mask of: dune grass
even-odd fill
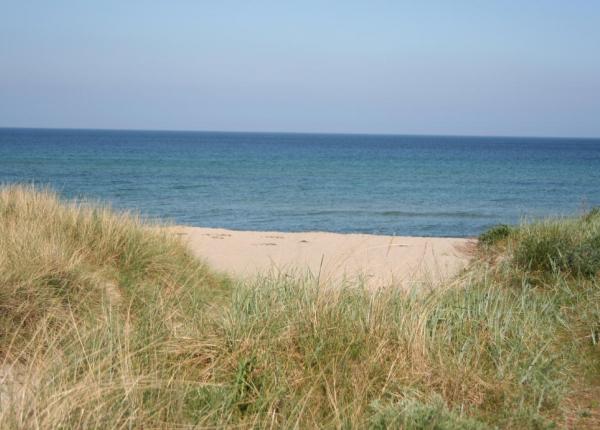
[[[323,285],[310,276],[294,278],[268,277],[240,284],[216,275],[190,255],[178,239],[159,227],[144,223],[132,216],[89,205],[62,202],[50,191],[14,186],[0,190],[0,428],[384,428],[429,429],[540,428],[593,428],[600,425],[600,292],[597,262],[600,214],[511,228],[480,249],[471,266],[454,281],[431,291],[408,292],[393,288],[369,291],[360,286]]]

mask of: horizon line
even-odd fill
[[[265,134],[298,135],[368,136],[409,137],[442,137],[465,138],[496,138],[519,139],[561,139],[584,140],[600,140],[600,136],[569,136],[565,135],[555,136],[533,135],[506,135],[500,134],[496,135],[474,134],[445,134],[435,133],[431,134],[423,133],[395,133],[373,132],[334,132],[330,131],[326,132],[320,131],[264,131],[232,130],[170,129],[150,128],[146,129],[140,128],[77,127],[37,127],[15,126],[0,126],[0,130],[4,129],[21,130],[45,130],[86,131],[102,131],[133,132],[152,132],[175,133],[201,133],[244,134]]]

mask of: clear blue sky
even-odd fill
[[[430,134],[600,136],[600,1],[367,1],[122,1],[12,1],[0,0],[0,126],[273,131],[301,131]]]

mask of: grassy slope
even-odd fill
[[[471,267],[456,282],[428,293],[408,294],[392,289],[370,293],[360,288],[329,288],[312,279],[260,279],[251,284],[234,284],[211,274],[201,263],[193,259],[176,239],[129,216],[114,214],[108,210],[60,203],[52,193],[13,186],[0,191],[0,381],[0,428],[169,427],[180,426],[416,428],[446,429],[499,427],[530,428],[599,426],[600,322],[600,288],[598,284],[600,221],[598,214],[575,220],[551,221],[489,235]]]

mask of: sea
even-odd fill
[[[573,216],[600,205],[600,139],[319,134],[145,131],[0,128],[0,184],[23,183],[52,188],[65,198],[92,201],[139,214],[144,218],[172,223],[243,230],[353,232],[394,235],[459,237],[476,236],[495,224],[514,224],[550,216]]]

